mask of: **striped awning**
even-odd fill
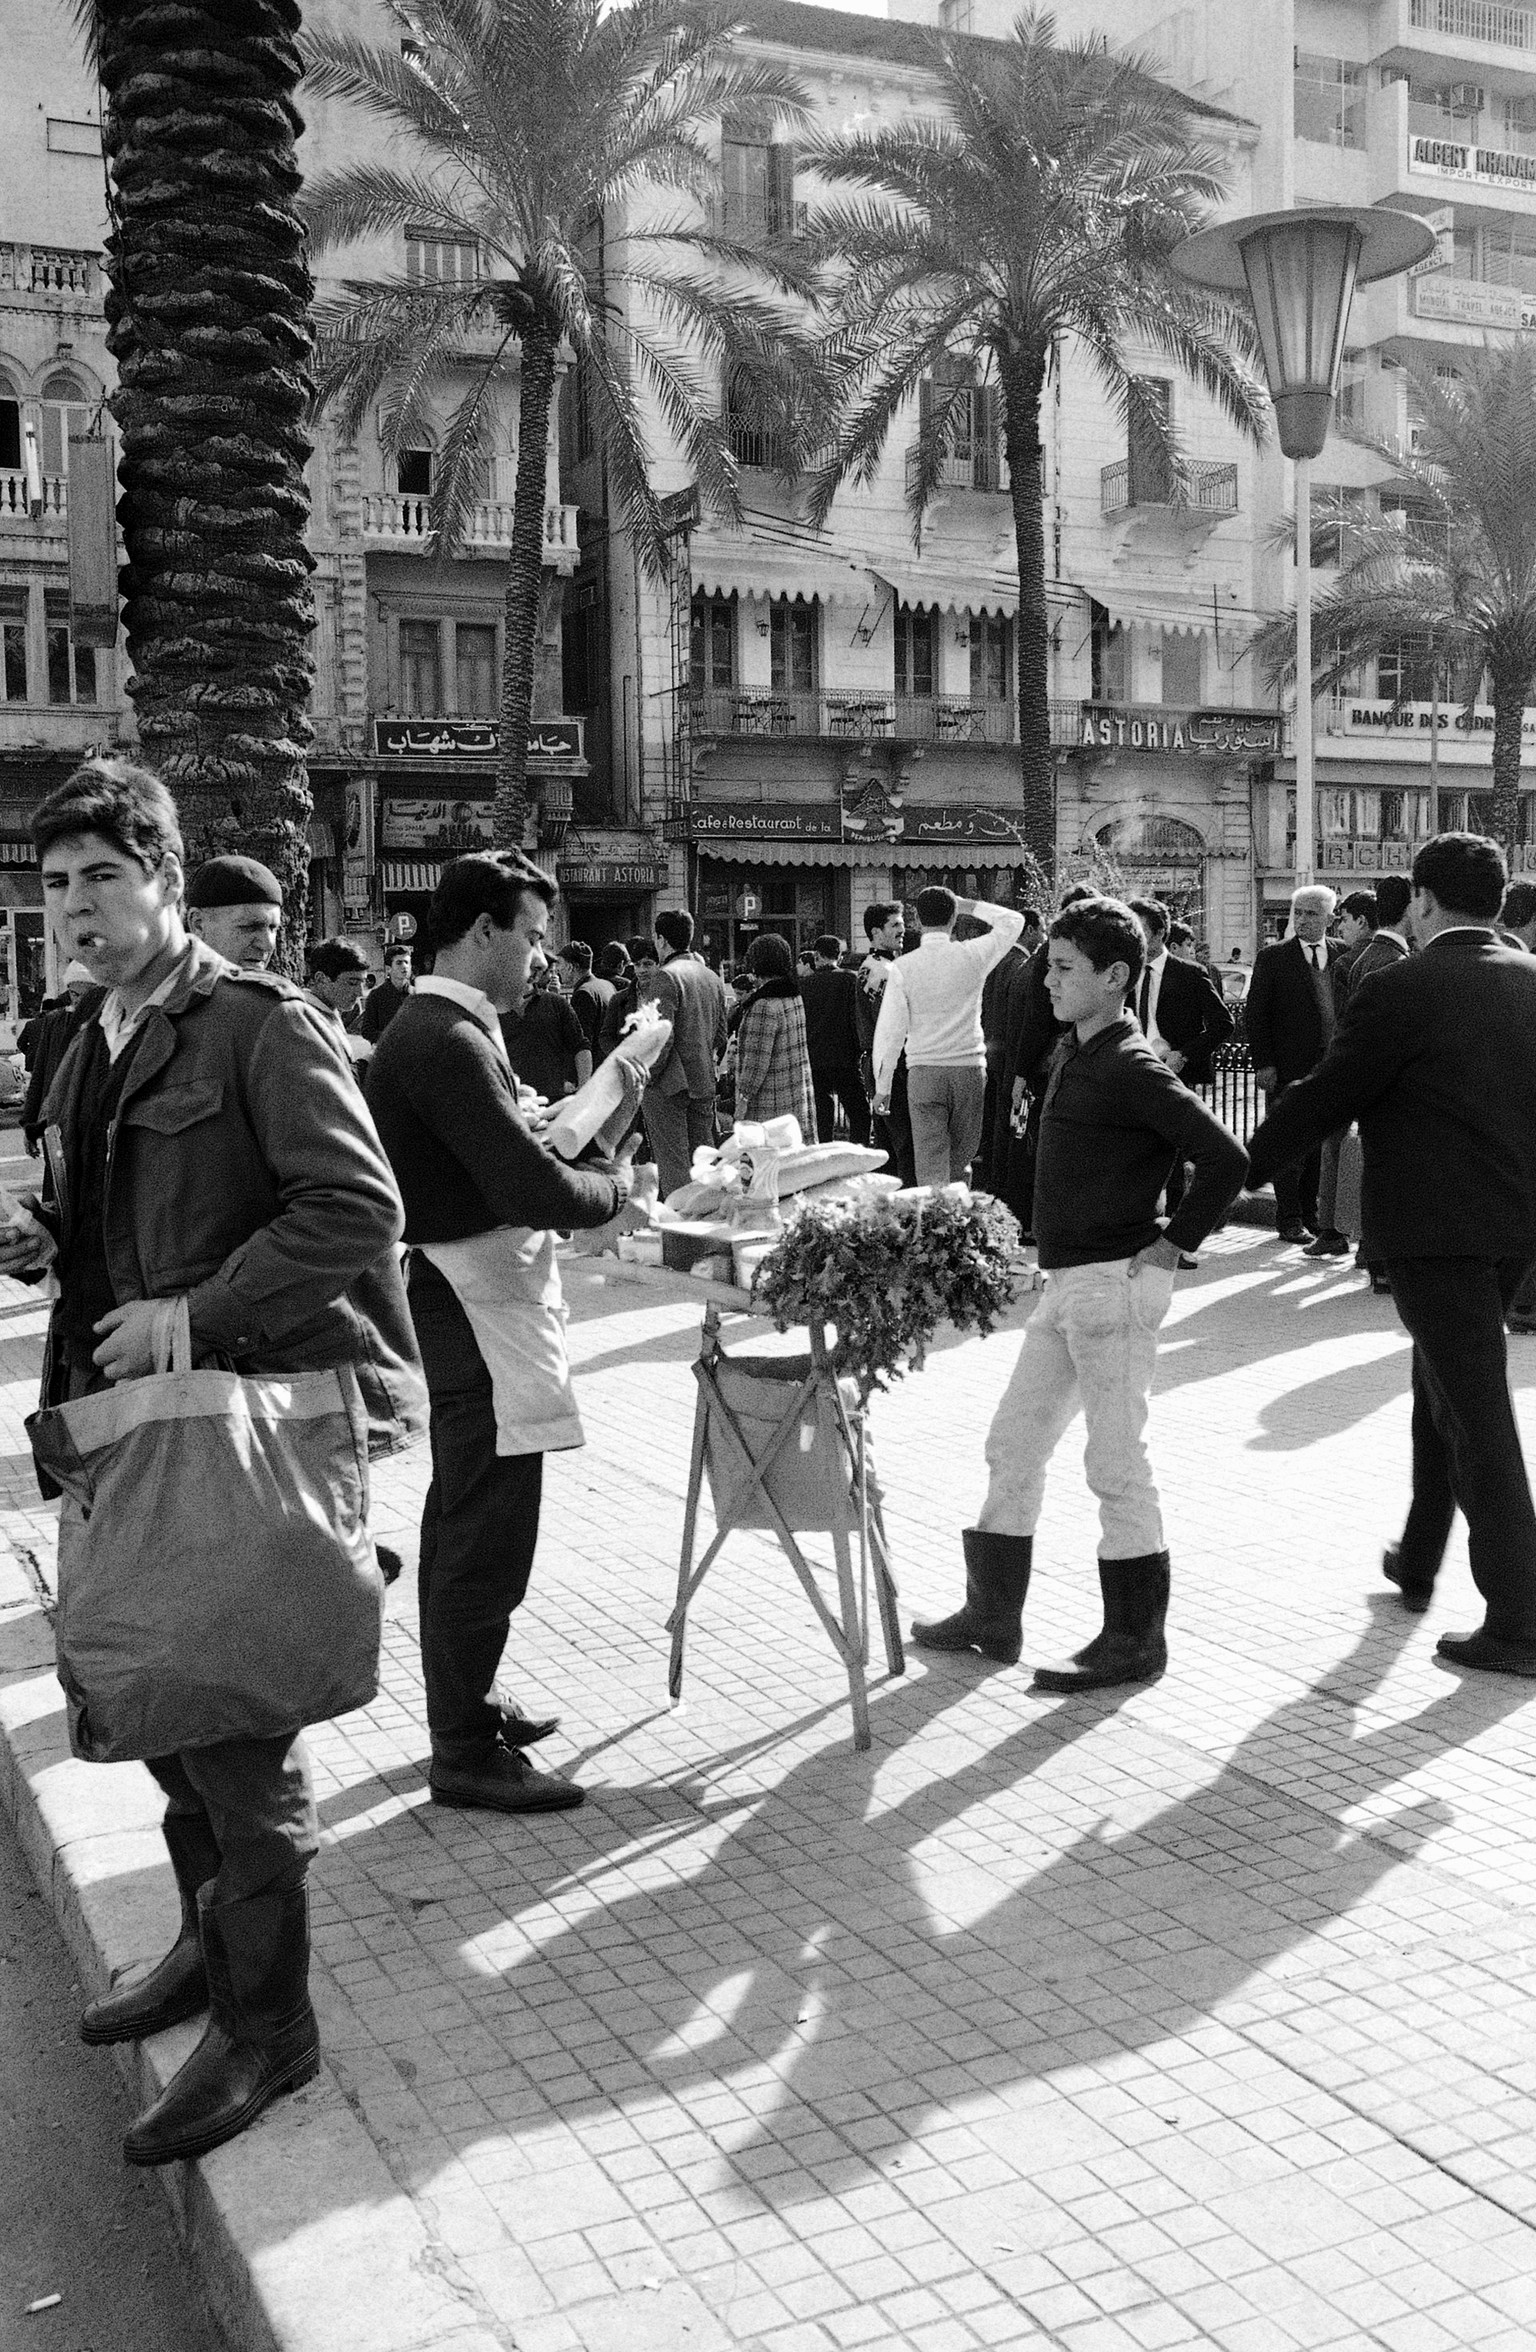
[[[380,864],[379,870],[382,887],[387,892],[414,893],[429,893],[435,889],[442,872],[442,862],[383,859]]]

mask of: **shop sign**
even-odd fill
[[[959,804],[939,804],[926,806],[910,806],[905,810],[904,841],[954,846],[977,844],[1021,844],[1022,836],[1019,823],[996,809]]]
[[[1536,187],[1536,155],[1470,144],[1442,138],[1410,133],[1407,140],[1407,163],[1410,173],[1495,185]]]
[[[374,720],[376,757],[494,761],[500,749],[500,723],[493,721],[470,722],[446,719],[420,718],[405,720]],[[527,753],[530,761],[569,766],[582,761],[583,720],[563,717],[530,722]]]
[[[382,808],[382,846],[385,851],[409,851],[446,858],[494,845],[493,798],[410,798],[386,796]]]
[[[702,841],[717,838],[738,841],[757,839],[818,839],[836,841],[842,838],[842,816],[838,804],[694,803],[691,813],[695,837]]]
[[[665,885],[668,870],[665,863],[636,858],[594,856],[567,863],[563,861],[557,865],[557,878],[562,888],[568,891],[612,893],[651,892]]]
[[[366,917],[370,907],[370,869],[368,860],[360,855],[348,853],[343,860],[342,894],[344,909],[348,917]]]
[[[1475,706],[1471,711],[1447,702],[1423,702],[1347,701],[1339,707],[1339,724],[1331,725],[1328,732],[1403,741],[1437,732],[1464,740],[1492,740],[1496,715],[1490,706]],[[1522,741],[1528,744],[1536,743],[1536,708],[1526,707],[1522,721]]]
[[[1536,325],[1536,300],[1517,289],[1464,280],[1439,277],[1419,281],[1412,287],[1412,307],[1416,317],[1478,327],[1515,330]]]
[[[1454,208],[1450,206],[1432,208],[1418,216],[1424,225],[1435,233],[1435,247],[1425,259],[1411,265],[1407,274],[1410,280],[1418,280],[1438,271],[1453,268],[1455,259],[1454,226]]]
[[[1277,755],[1282,747],[1282,720],[1278,713],[1249,709],[1202,709],[1173,713],[1160,708],[1083,702],[1081,709],[1079,747],[1085,749],[1129,749],[1153,752],[1232,756]]]

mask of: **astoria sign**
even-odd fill
[[[1277,712],[1252,709],[1200,709],[1173,712],[1164,708],[1086,702],[1081,705],[1079,748],[1085,750],[1138,750],[1156,753],[1191,753],[1207,756],[1277,756],[1282,748],[1282,718]]]

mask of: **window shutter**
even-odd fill
[[[794,233],[795,221],[794,190],[796,152],[792,143],[771,144],[768,149],[767,226],[770,235],[787,237]]]

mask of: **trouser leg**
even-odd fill
[[[1523,1260],[1397,1259],[1389,1264],[1394,1299],[1423,1364],[1429,1407],[1446,1453],[1451,1490],[1467,1519],[1471,1573],[1486,1604],[1486,1629],[1497,1638],[1526,1643],[1536,1640],[1536,1518],[1508,1385],[1504,1313],[1526,1269]]]
[[[1302,1165],[1299,1161],[1275,1170],[1272,1181],[1276,1208],[1277,1224],[1282,1230],[1302,1223],[1301,1179]]]
[[[947,1072],[949,1103],[949,1154],[948,1181],[967,1182],[981,1147],[985,1097],[985,1072],[979,1068],[954,1068]]]
[[[318,1825],[306,1750],[299,1734],[216,1743],[148,1761],[150,1770],[167,1797],[169,1815],[204,1819],[219,1854],[219,1866],[208,1900],[222,1904],[301,1887],[318,1844]]]
[[[1157,1555],[1165,1549],[1160,1505],[1145,1438],[1159,1329],[1172,1296],[1172,1272],[1147,1266],[1133,1278],[1120,1265],[1080,1271],[1100,1278],[1081,1282],[1068,1302],[1063,1321],[1086,1419],[1085,1473],[1101,1509],[1100,1560],[1115,1561]]]
[[[818,1071],[813,1065],[812,1086],[818,1140],[824,1142],[832,1140],[835,1124],[835,1109],[832,1071],[824,1067]]]
[[[689,1169],[690,1175],[693,1155],[699,1148],[713,1148],[716,1142],[715,1096],[686,1097],[686,1125]]]
[[[431,1410],[432,1481],[424,1517],[420,1585],[420,1635],[427,1717],[434,1758],[456,1762],[483,1752],[495,1744],[501,1717],[490,1696],[505,1650],[511,1616],[525,1597],[538,1538],[543,1454],[497,1456],[494,1404],[488,1379],[483,1389],[433,1396]]]
[[[644,1115],[648,1138],[658,1168],[660,1196],[664,1198],[689,1180],[691,1159],[689,1138],[688,1097],[681,1095],[664,1095],[651,1086],[644,1097]]]
[[[857,1145],[868,1146],[870,1139],[870,1117],[868,1101],[858,1069],[855,1065],[840,1066],[834,1074],[832,1084],[847,1123],[850,1140]],[[831,1140],[831,1129],[821,1132],[820,1141]],[[818,1123],[820,1119],[820,1107],[818,1102]]]
[[[1452,1527],[1456,1506],[1449,1451],[1439,1423],[1447,1410],[1442,1402],[1438,1415],[1433,1398],[1433,1378],[1417,1344],[1412,1355],[1412,1485],[1410,1505],[1399,1547],[1399,1567],[1405,1588],[1421,1591],[1432,1585],[1440,1567]]]
[[[1057,1317],[1057,1298],[1050,1285],[1028,1325],[1014,1370],[989,1429],[986,1446],[990,1485],[976,1525],[983,1532],[1023,1537],[1033,1536],[1041,1513],[1047,1465],[1079,1405],[1076,1371]]]
[[[1340,1154],[1347,1129],[1330,1134],[1324,1141],[1319,1152],[1319,1171],[1317,1191],[1317,1229],[1320,1234],[1332,1234],[1338,1230],[1336,1222],[1337,1194]]]
[[[908,1069],[908,1103],[916,1184],[942,1188],[950,1179],[950,1097],[946,1071],[938,1067],[919,1066]]]

